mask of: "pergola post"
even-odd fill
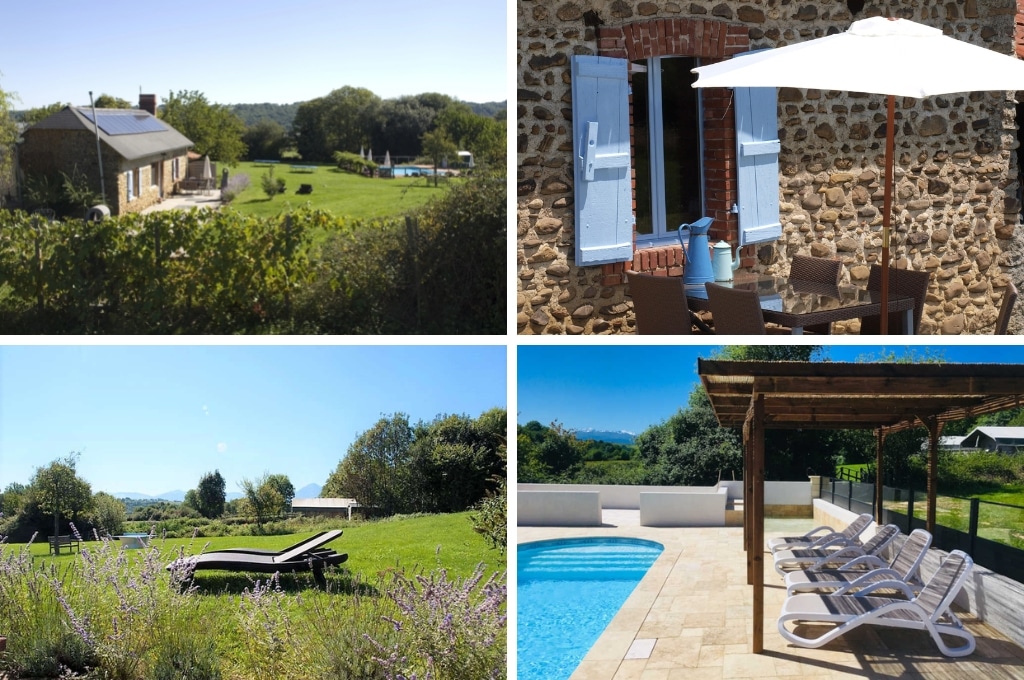
[[[744,457],[743,468],[744,502],[744,548],[747,560],[747,585],[753,585],[754,563],[754,555],[752,538],[753,528],[753,514],[752,510],[753,494],[753,440],[751,424],[748,419],[743,425],[743,453]]]
[[[876,513],[875,520],[878,525],[882,526],[883,498],[883,475],[882,471],[883,453],[885,434],[880,427],[877,431],[876,456],[875,502]]]
[[[752,472],[753,490],[751,506],[752,523],[751,550],[753,557],[753,608],[752,653],[759,653],[763,652],[764,622],[764,459],[765,406],[763,394],[755,394],[752,403],[751,413],[749,415],[752,444]]]
[[[929,434],[929,451],[927,481],[927,501],[926,530],[934,534],[936,521],[937,473],[938,460],[937,462],[938,441],[942,428],[942,424],[934,414],[927,416],[919,416],[919,420],[924,424]]]

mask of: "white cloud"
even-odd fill
[[[228,447],[226,443],[227,442],[219,442],[217,445],[217,449],[218,453],[224,453],[226,452]]]

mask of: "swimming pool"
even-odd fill
[[[520,544],[518,548],[517,591],[517,650],[518,680],[563,680],[569,677],[663,550],[663,546],[655,542],[628,538],[581,538],[543,541]]]

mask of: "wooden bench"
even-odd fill
[[[48,536],[50,553],[59,555],[62,547],[67,546],[70,554],[76,549],[80,549],[80,543],[78,539],[69,535]]]

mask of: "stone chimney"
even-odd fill
[[[152,115],[156,116],[157,99],[155,94],[139,94],[139,108],[148,112]]]

